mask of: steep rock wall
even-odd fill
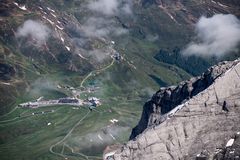
[[[217,65],[213,66],[200,76],[199,77],[195,77],[187,81],[182,82],[177,86],[173,86],[165,88],[161,88],[158,92],[157,91],[149,101],[145,103],[142,114],[141,118],[138,124],[132,131],[130,138],[130,140],[135,138],[136,136],[140,134],[148,127],[155,125],[157,125],[164,121],[166,118],[165,114],[171,110],[175,107],[206,89],[208,87],[220,76],[233,66],[237,64],[240,61],[236,60],[238,61],[226,62],[222,62]]]
[[[238,60],[233,62],[225,62],[211,68],[204,77],[209,77],[208,79],[211,83],[207,88],[200,92],[193,94],[194,89],[192,89],[189,100],[184,99],[184,103],[179,111],[175,111],[173,115],[165,114],[164,120],[159,120],[160,124],[161,125],[153,124],[151,128],[147,121],[147,129],[144,130],[142,134],[138,135],[135,139],[130,141],[115,153],[113,157],[116,160],[126,160],[131,159],[140,160],[145,159],[167,160],[200,159],[216,159],[216,154],[219,150],[219,148],[224,148],[229,139],[236,133],[240,131],[240,82],[240,64]],[[161,107],[155,107],[160,105],[163,98],[154,98],[158,92],[153,97],[153,99],[145,104],[143,113],[142,122],[146,123],[144,120],[150,120],[152,114],[162,113]],[[230,155],[232,151],[227,150],[222,154],[222,158],[231,156],[235,158],[239,157],[238,152],[234,155]],[[193,84],[200,81],[198,77]],[[168,103],[172,104],[176,105],[178,103]],[[234,144],[234,146],[239,146],[239,144]],[[162,116],[156,116],[161,119]],[[141,120],[138,126],[140,127]],[[156,99],[159,101],[154,101]]]

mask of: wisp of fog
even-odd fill
[[[237,18],[236,16],[229,14],[226,15],[222,14],[217,14],[213,16],[208,18],[203,16],[199,20],[196,25],[197,42],[193,42],[189,43],[185,49],[181,52],[185,55],[195,55],[204,57],[209,56],[213,56],[220,57],[225,55],[235,50],[236,50],[237,47],[240,41],[240,22]]]
[[[40,46],[46,43],[47,39],[48,39],[51,32],[51,30],[45,25],[39,21],[31,20],[26,20],[23,25],[18,28],[16,35],[18,37],[30,37],[36,41],[36,44]]]

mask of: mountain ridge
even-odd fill
[[[238,60],[231,62],[227,62],[225,61],[211,67],[205,72],[200,76],[191,78],[190,80],[185,81],[181,82],[178,86],[172,86],[164,88],[165,87],[162,88],[158,91],[153,96],[144,106],[143,112],[139,124],[134,128],[130,137],[130,140],[134,138],[149,126],[156,125],[161,123],[163,119],[167,119],[164,116],[167,113],[183,102],[191,98],[207,88],[219,77],[223,74],[229,69],[236,64],[240,60]],[[163,116],[164,117],[159,117],[159,114]],[[147,122],[146,124],[146,120],[150,120]],[[146,127],[146,128],[142,128],[142,127]]]
[[[232,14],[239,18],[239,1],[233,0],[96,0],[1,0],[0,5],[0,126],[0,154],[1,160],[16,159],[58,160],[60,155],[65,158],[72,159],[85,158],[89,156],[89,159],[101,159],[104,148],[109,145],[117,143],[124,143],[128,140],[132,129],[137,123],[142,111],[142,104],[160,87],[174,85],[195,75],[199,75],[210,66],[221,60],[232,60],[239,56],[239,52],[233,51],[221,58],[217,56],[207,58],[186,56],[181,53],[185,46],[195,39],[194,27],[202,15],[209,19],[217,14]],[[87,115],[85,119],[78,125],[78,121],[89,111],[89,106],[80,107],[72,106],[49,106],[37,108],[23,108],[18,106],[23,103],[34,102],[40,99],[47,100],[54,100],[67,97],[73,97],[88,101],[92,96],[101,100],[101,105]],[[73,126],[77,126],[71,135],[68,134]],[[177,104],[169,103],[169,110]],[[155,118],[151,115],[153,123]],[[155,125],[148,124],[153,128]],[[56,143],[60,139],[64,140]]]
[[[148,116],[148,119],[141,118],[138,126],[142,125],[141,121],[146,120],[147,128],[142,130],[144,131],[136,137],[132,136],[130,141],[115,153],[113,157],[117,160],[120,159],[162,159],[166,160],[185,159],[193,159],[197,158],[197,155],[205,155],[205,159],[214,159],[216,156],[214,151],[218,148],[222,148],[221,152],[225,149],[224,142],[226,145],[228,139],[235,134],[239,133],[240,128],[238,124],[240,122],[240,118],[236,117],[239,113],[240,100],[239,102],[240,92],[239,80],[240,78],[240,59],[230,62],[223,62],[210,68],[206,73],[211,73],[213,80],[210,85],[190,98],[186,97],[184,103],[183,101],[177,105],[175,109],[171,109],[165,114],[161,114],[161,109],[155,105],[151,111],[155,111]],[[235,154],[229,155],[221,155],[219,159],[222,160],[227,157],[236,157],[240,155],[237,151]],[[159,91],[163,96],[166,90],[163,89]],[[238,148],[228,148],[228,150],[238,150]],[[144,107],[143,116],[146,111],[146,103]],[[158,91],[153,97],[157,95]]]

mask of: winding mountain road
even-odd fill
[[[111,63],[105,67],[104,68],[92,71],[83,79],[80,85],[81,88],[84,88],[83,84],[84,84],[87,79],[92,76],[94,72],[102,72],[106,70],[112,66],[114,64],[115,60],[113,59]]]
[[[50,146],[49,150],[52,154],[65,158],[65,155],[64,154],[53,151],[53,148],[58,145],[65,141],[71,134],[78,125],[86,118],[87,118],[88,114],[89,116],[90,111],[90,109],[86,114],[86,115],[81,118],[71,129],[72,130],[68,130],[70,131],[64,136],[64,138],[59,141],[51,146]]]

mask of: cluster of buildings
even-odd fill
[[[86,102],[91,106],[93,106],[90,108],[100,106],[101,104],[100,99],[99,99],[95,97],[91,97],[87,99]]]
[[[71,98],[67,97],[68,98],[61,98],[58,100],[58,104],[80,104],[80,100],[75,98]]]
[[[38,108],[39,106],[37,102],[26,102],[28,103],[23,103],[18,105],[18,107],[27,108]]]
[[[91,97],[83,101],[81,99],[69,97],[65,97],[67,98],[61,98],[57,100],[47,100],[37,99],[36,101],[32,102],[23,103],[18,105],[19,107],[28,108],[35,108],[47,106],[60,105],[80,106],[85,105],[89,105],[90,110],[91,109],[101,105],[100,99],[99,99],[95,97]]]
[[[119,52],[115,52],[111,57],[115,59],[117,61],[123,60],[122,59],[122,57]]]
[[[123,58],[120,53],[115,50],[111,47],[113,47],[114,44],[115,46],[115,41],[111,41],[111,45],[112,45],[110,48],[112,53],[111,56],[111,57],[117,61],[119,61],[123,59]]]

